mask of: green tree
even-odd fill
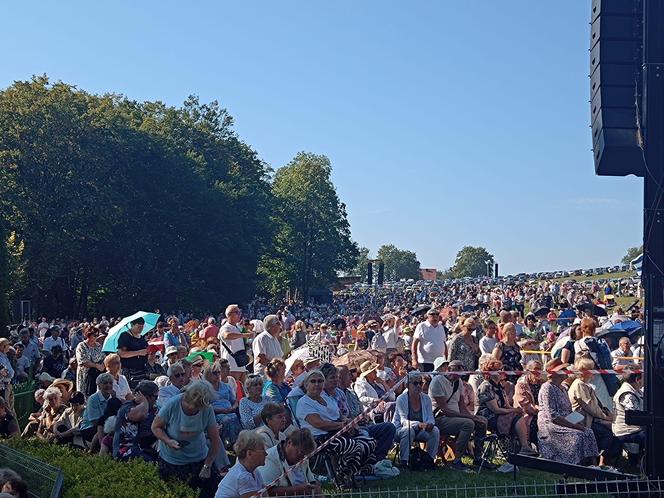
[[[351,276],[357,276],[361,277],[361,282],[366,282],[367,276],[367,269],[369,260],[369,256],[370,252],[368,248],[364,247],[359,247],[358,252],[357,261],[353,269],[349,272],[346,273]]]
[[[332,165],[326,156],[300,152],[288,165],[276,171],[272,187],[274,202],[273,221],[276,231],[272,250],[261,260],[261,273],[265,279],[265,286],[271,292],[276,294],[287,289],[297,290],[306,301],[312,289],[330,285],[340,272],[350,272],[357,262],[358,246],[352,241],[345,206],[340,200],[331,179]]]
[[[472,277],[483,276],[487,276],[487,260],[492,266],[494,262],[494,257],[485,248],[481,247],[465,246],[458,253],[451,271],[452,278]]]
[[[215,102],[203,104],[191,96],[180,109],[157,102],[136,102],[117,95],[92,95],[65,83],[50,84],[44,75],[27,82],[17,82],[0,93],[0,216],[10,234],[10,265],[13,272],[11,294],[32,298],[37,311],[53,316],[83,316],[90,311],[128,313],[139,308],[214,310],[229,302],[247,300],[256,292],[258,260],[271,242],[270,206],[272,199],[268,168],[232,130],[232,118]]]
[[[633,260],[641,254],[643,253],[643,246],[641,245],[642,246],[628,248],[626,255],[622,258],[621,262],[623,265],[627,265],[631,263],[632,259]]]
[[[4,337],[8,336],[7,325],[9,325],[9,320],[8,295],[10,284],[9,256],[7,244],[7,238],[3,227],[0,224],[0,337]]]
[[[380,246],[377,253],[377,259],[384,261],[385,271],[385,279],[389,281],[395,281],[403,278],[410,279],[420,279],[420,263],[417,259],[416,253],[408,250],[399,249],[391,244]]]

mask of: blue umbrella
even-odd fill
[[[615,332],[619,331],[624,332],[631,335],[642,328],[642,324],[640,322],[632,320],[621,322],[612,325],[609,329],[610,332]]]
[[[140,311],[132,315],[124,318],[116,325],[110,329],[102,347],[102,352],[117,352],[118,348],[118,340],[121,334],[126,331],[129,331],[131,322],[136,319],[141,317],[145,320],[145,324],[141,334],[144,335],[154,328],[159,320],[160,314]]]

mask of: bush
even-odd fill
[[[131,498],[138,497],[189,498],[199,494],[191,488],[179,482],[165,482],[160,479],[156,464],[148,463],[141,460],[134,460],[128,463],[120,462],[106,456],[92,455],[76,449],[35,440],[10,439],[3,442],[7,445],[61,469],[64,474],[64,483],[63,498],[93,497],[98,498]]]

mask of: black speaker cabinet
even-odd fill
[[[637,115],[641,111],[640,102],[642,87],[643,33],[643,0],[593,0],[591,18],[590,60],[591,120],[593,151],[596,174],[610,176],[643,175],[645,169],[639,134]]]

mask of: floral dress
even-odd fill
[[[517,345],[508,345],[501,341],[496,347],[500,349],[502,352],[501,360],[506,371],[518,371],[522,370],[521,362],[522,358],[520,347]],[[508,376],[509,381],[514,384],[518,380],[519,376]]]
[[[458,333],[452,340],[450,344],[448,360],[457,360],[462,362],[465,370],[470,371],[475,369],[476,367],[478,357],[474,350],[467,342],[462,334]]]
[[[544,458],[565,463],[577,464],[587,457],[597,457],[599,452],[595,436],[590,428],[585,427],[583,431],[565,427],[552,423],[555,418],[568,416],[572,411],[572,407],[568,397],[563,389],[547,381],[540,390],[538,400],[539,410],[537,423],[540,455]]]
[[[85,341],[78,344],[76,351],[76,357],[78,366],[77,373],[77,385],[76,389],[79,391],[84,392],[85,388],[85,380],[89,370],[91,369],[82,365],[86,362],[98,363],[102,363],[105,357],[101,345],[97,344],[91,348]]]

